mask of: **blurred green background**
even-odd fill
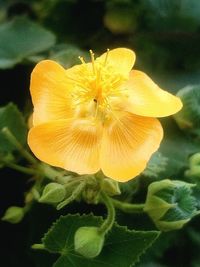
[[[29,91],[29,79],[31,71],[38,61],[49,58],[58,61],[65,67],[69,67],[79,62],[78,56],[88,57],[88,50],[91,49],[98,55],[105,52],[107,48],[126,47],[133,49],[136,53],[137,57],[135,68],[143,71],[150,75],[162,88],[174,92],[186,85],[200,84],[200,1],[196,0],[58,0],[0,0],[0,85],[1,91],[0,104],[4,105],[11,101],[15,102],[22,111],[27,112],[31,110]],[[1,222],[1,240],[2,244],[1,255],[1,267],[36,266],[34,260],[29,248],[29,242],[32,238],[30,232],[29,218],[19,225],[9,225]],[[179,232],[174,240],[172,232],[166,240],[166,244],[159,247],[161,255],[152,254],[159,259],[159,263],[141,263],[140,267],[200,267],[199,257],[192,260],[194,251],[188,244],[187,232]],[[2,210],[0,216],[9,205],[21,205],[23,201],[23,194],[30,186],[25,177],[7,169],[2,169],[0,173],[1,178],[0,199]],[[52,220],[56,218],[52,210],[46,207],[41,209],[41,216],[51,216]],[[40,233],[45,232],[50,222],[41,225]],[[48,267],[41,263],[37,266]],[[36,226],[41,224],[38,218]],[[195,241],[200,245],[200,239]],[[171,257],[176,258],[176,260],[170,260]]]

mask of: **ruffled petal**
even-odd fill
[[[105,127],[103,135],[100,156],[100,160],[101,168],[105,175],[118,181],[123,182],[127,181],[133,178],[139,174],[145,169],[146,165],[150,158],[153,153],[158,149],[163,136],[163,132],[162,127],[160,123],[157,119],[153,118],[143,117],[131,114],[132,113],[125,113],[123,117],[118,120],[114,120],[111,124]]]
[[[81,174],[87,174],[96,173],[99,169],[99,143],[101,139],[102,134],[102,130],[100,125],[95,124],[91,121],[84,119],[74,121],[70,119],[68,120],[61,120],[47,123],[36,126],[32,128],[29,132],[28,139],[28,143],[32,151],[40,160],[45,162],[51,165],[63,168],[67,170],[75,172]]]
[[[108,55],[107,52],[103,54],[98,58],[97,57],[97,61],[99,61],[103,63],[105,62],[107,56],[107,64],[110,64],[116,71],[117,72],[123,75],[127,76],[131,70],[135,62],[136,57],[135,53],[131,50],[126,48],[117,48],[108,52]]]
[[[36,125],[47,122],[60,119],[67,119],[71,117],[72,113],[71,103],[70,98],[70,93],[72,86],[71,81],[67,78],[65,69],[55,62],[50,60],[44,60],[37,64],[32,73],[31,78],[31,82],[30,89],[33,103],[34,107],[33,121],[33,125]]]
[[[176,113],[182,108],[182,104],[181,100],[177,97],[161,89],[144,73],[140,71],[134,70],[130,74],[130,78],[128,82],[124,86],[125,89],[127,89],[128,100],[126,104],[126,110],[134,114],[151,117],[163,117],[171,115]]]

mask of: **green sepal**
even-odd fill
[[[44,203],[52,203],[52,204],[61,202],[65,197],[66,193],[65,187],[63,185],[56,183],[50,183],[46,185],[43,191],[42,195],[39,200],[39,202]]]
[[[8,208],[5,213],[3,217],[2,218],[3,221],[9,222],[13,224],[17,224],[18,223],[23,219],[24,215],[25,214],[24,209],[23,207],[12,206]]]
[[[121,194],[121,190],[120,189],[119,184],[118,182],[113,180],[109,178],[104,178],[101,185],[101,189],[110,196],[113,196]]]

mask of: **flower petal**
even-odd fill
[[[154,118],[143,117],[131,114],[132,113],[124,113],[126,114],[117,121],[115,119],[111,125],[106,127],[104,131],[102,142],[100,157],[100,162],[102,170],[106,176],[113,178],[115,180],[123,182],[127,181],[133,178],[139,174],[145,169],[146,165],[150,158],[153,153],[158,149],[163,136],[163,132],[162,127],[158,120]]]
[[[107,56],[107,63],[111,65],[117,72],[122,74],[123,75],[127,76],[131,70],[135,62],[136,57],[135,53],[131,50],[126,48],[117,48],[108,52],[108,55],[107,52],[103,54],[98,58],[97,57],[97,61],[99,61],[103,63],[105,62]]]
[[[60,66],[60,65],[53,61],[48,60],[44,60],[37,64],[32,73],[31,78],[31,82],[30,89],[33,103],[34,107],[33,121],[33,125],[37,125],[46,122],[59,119],[66,119],[70,117],[72,112],[71,109],[69,94],[70,89],[72,86],[66,75],[66,70]]]
[[[177,112],[182,108],[182,104],[181,100],[177,97],[161,89],[144,73],[140,71],[134,70],[130,74],[130,79],[124,86],[128,89],[128,96],[129,96],[126,110],[134,114],[151,117],[162,117],[171,115]]]
[[[75,121],[70,119],[68,120],[61,120],[47,123],[36,126],[32,128],[29,132],[28,139],[28,143],[31,149],[37,158],[51,165],[63,168],[70,171],[76,172],[80,174],[88,174],[97,172],[99,169],[99,144],[101,137],[101,133],[102,133],[100,125],[95,124],[88,120],[84,119]]]

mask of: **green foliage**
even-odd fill
[[[182,131],[180,130],[174,121],[170,118],[167,118],[162,120],[164,128],[165,136],[165,137],[162,141],[161,146],[159,150],[163,156],[167,158],[167,162],[166,166],[165,171],[161,173],[162,177],[171,177],[176,175],[180,173],[183,169],[187,167],[188,162],[188,158],[190,155],[200,151],[200,144],[193,139],[188,136]]]
[[[13,67],[16,64],[21,62],[31,56],[44,51],[48,49],[55,44],[55,35],[48,31],[38,24],[32,21],[25,17],[18,17],[11,21],[7,22],[0,26],[0,68],[4,69]]]
[[[174,116],[175,119],[180,128],[183,129],[188,132],[195,135],[200,136],[200,118],[199,120],[200,114],[200,104],[199,106],[200,100],[200,85],[195,85],[197,86],[188,86],[178,91],[177,96],[180,97],[183,103],[183,109],[175,115]]]
[[[168,162],[168,158],[163,156],[160,152],[155,152],[157,153],[154,153],[147,165],[146,169],[144,170],[143,175],[148,177],[159,178],[159,175],[166,170],[167,162]]]
[[[9,129],[10,130],[12,134],[14,134],[17,139],[22,145],[26,144],[27,131],[27,127],[23,116],[15,104],[11,103],[9,103],[9,104],[5,106],[0,108],[0,152],[1,154],[5,154],[13,152],[16,148],[14,145],[9,142],[2,131],[5,127]]]
[[[125,227],[119,226],[116,223],[106,237],[105,244],[103,249],[99,256],[94,259],[88,259],[81,256],[74,251],[74,235],[78,228],[85,226],[99,227],[102,222],[102,218],[91,215],[68,215],[66,216],[62,216],[50,229],[42,240],[45,248],[51,252],[60,254],[60,256],[53,266],[56,267],[71,266],[71,264],[78,267],[80,266],[89,267],[91,266],[96,267],[108,266],[123,267],[130,267],[135,265],[141,255],[145,252],[147,248],[151,246],[158,236],[160,232],[152,231],[145,232],[139,231],[129,230]]]
[[[87,58],[87,54],[80,49],[76,46],[72,45],[61,44],[56,46],[50,51],[50,55],[49,58],[56,61],[62,65],[66,68],[73,66],[75,64],[80,64],[80,59],[79,61],[78,56],[82,56]]]

